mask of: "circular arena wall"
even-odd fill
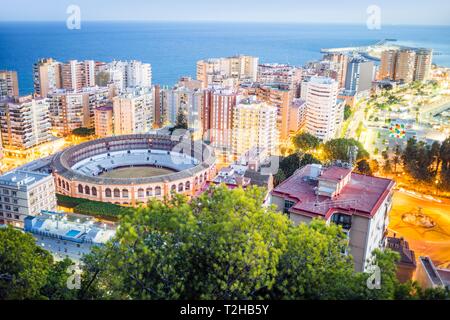
[[[55,156],[52,162],[52,171],[54,176],[57,193],[74,197],[123,205],[135,206],[144,203],[153,198],[159,199],[177,193],[193,196],[205,187],[208,181],[216,175],[215,158],[213,150],[202,142],[186,142],[180,137],[156,134],[135,134],[109,137],[90,141],[67,149]],[[156,170],[142,169],[143,175],[130,177],[124,176],[112,174],[114,170],[133,167],[134,175],[139,167],[154,168]],[[154,170],[154,174],[145,175]]]

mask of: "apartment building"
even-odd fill
[[[293,92],[290,88],[288,84],[277,83],[267,84],[262,85],[258,84],[246,90],[247,94],[254,95],[260,100],[269,104],[277,108],[277,129],[279,133],[279,137],[280,141],[285,141],[289,139],[290,130],[289,129],[289,124],[290,108],[293,98]]]
[[[0,99],[7,97],[14,97],[19,96],[19,89],[17,73],[16,71],[0,70]]]
[[[48,94],[49,106],[49,111],[52,128],[58,135],[69,135],[73,130],[81,127],[94,128],[94,112],[96,108],[104,106],[110,103],[111,93],[110,89],[105,87],[87,87],[80,90],[69,90],[63,89],[55,90]]]
[[[4,154],[12,156],[27,157],[26,150],[46,142],[50,141],[52,137],[50,133],[51,128],[51,124],[49,116],[49,103],[47,99],[39,98],[32,98],[32,96],[23,96],[25,97],[8,98],[0,102],[0,128]]]
[[[388,50],[383,52],[381,58],[381,62],[378,77],[379,80],[385,80],[400,81],[405,83],[409,83],[413,81],[424,81],[429,80],[431,72],[433,51],[431,49],[419,48],[405,48],[397,50]]]
[[[254,95],[240,100],[235,109],[233,114],[232,137],[232,152],[235,160],[253,149],[264,150],[267,155],[276,155],[278,143],[277,116],[277,108],[265,102],[260,102]]]
[[[238,93],[232,88],[212,87],[204,91],[204,106],[201,117],[204,134],[204,139],[210,142],[211,146],[215,148],[219,156],[227,156],[231,154],[233,121],[233,117],[236,106]]]
[[[372,86],[372,82],[374,79],[374,64],[373,62],[359,56],[356,56],[349,59],[347,66],[345,85],[345,91],[353,93],[358,93],[365,92],[371,90]]]
[[[336,72],[336,79],[334,79],[338,82],[339,88],[343,88],[345,85],[346,80],[347,76],[348,61],[349,59],[348,55],[343,53],[330,53],[325,55],[324,55],[323,59],[326,61],[330,61],[332,63],[331,68],[335,70]]]
[[[151,89],[145,88],[136,88],[132,89],[128,88],[127,91],[113,98],[114,135],[126,134],[145,133],[152,129],[154,116],[153,107],[153,93]]]
[[[413,50],[406,49],[404,50],[400,50],[397,54],[395,66],[395,76],[394,81],[400,81],[405,83],[409,83],[413,81],[415,72],[416,52]]]
[[[48,93],[54,90],[62,88],[61,67],[61,63],[50,58],[45,58],[37,61],[33,66],[33,78],[35,94],[41,97],[47,97]]]
[[[424,81],[429,80],[431,76],[432,60],[433,54],[433,50],[429,49],[418,49],[416,52],[415,71],[414,76],[414,80],[417,81]]]
[[[113,108],[112,104],[108,104],[108,105],[97,107],[94,111],[95,134],[100,138],[108,137],[114,135],[113,118]]]
[[[86,87],[95,87],[96,62],[92,60],[79,61],[75,60],[71,60],[66,63],[62,63],[61,69],[62,87],[66,89],[78,91]]]
[[[320,139],[325,141],[334,138],[337,131],[343,120],[343,107],[341,102],[338,102],[338,82],[333,79],[325,77],[311,77],[309,81],[302,82],[302,98],[306,103],[305,130]]]
[[[129,61],[114,61],[110,63],[103,65],[100,69],[100,73],[104,74],[106,78],[108,83],[113,83],[120,92],[124,92],[127,88],[142,87],[144,88],[152,86],[152,69],[151,64],[135,60]]]
[[[332,166],[327,168],[313,164],[301,168],[292,176],[276,187],[271,193],[271,203],[275,205],[279,211],[289,216],[292,221],[297,224],[304,223],[310,223],[313,218],[323,219],[328,223],[334,223],[340,225],[348,238],[347,248],[343,248],[343,253],[352,255],[356,272],[366,271],[372,259],[372,254],[375,249],[386,247],[386,232],[389,221],[389,213],[392,207],[392,198],[395,182],[392,180],[353,173],[351,168]]]
[[[57,207],[54,180],[52,175],[28,171],[19,170],[15,170],[0,176],[0,224],[9,224],[22,229],[24,225],[24,219],[28,216],[36,216],[43,210],[55,211]]]
[[[289,89],[292,93],[292,97],[297,97],[299,92],[299,87],[301,83],[302,77],[302,69],[286,64],[281,64],[276,63],[272,64],[259,64],[258,67],[257,82],[263,85],[266,84],[266,85],[279,84],[287,85]]]
[[[250,56],[241,55],[237,56],[222,58],[216,58],[197,61],[197,77],[196,79],[202,82],[203,88],[207,88],[211,85],[228,86],[235,86],[243,82],[253,82],[257,80],[258,64],[259,58]]]

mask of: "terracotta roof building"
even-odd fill
[[[351,168],[333,166],[326,168],[314,164],[303,167],[274,189],[271,194],[271,201],[278,209],[286,214],[296,223],[308,223],[314,218],[324,219],[328,222],[333,222],[341,225],[349,237],[349,252],[353,257],[356,271],[365,271],[374,249],[384,247],[385,233],[388,223],[388,214],[391,209],[393,188],[396,183],[392,180],[353,173]]]

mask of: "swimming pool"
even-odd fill
[[[68,231],[66,234],[66,236],[74,238],[75,237],[80,233],[80,231],[72,229],[73,230]]]

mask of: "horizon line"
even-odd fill
[[[235,20],[142,20],[138,19],[134,20],[120,19],[95,19],[97,20],[87,19],[82,22],[109,23],[179,23],[228,23],[232,24],[234,23],[257,24],[295,24],[302,25],[306,24],[329,25],[365,25],[365,22],[352,22],[332,21],[328,22],[314,21],[261,21]],[[450,27],[450,24],[436,24],[414,23],[385,23],[380,26],[388,26],[412,26],[435,27],[443,26],[446,27]],[[67,20],[0,20],[0,23],[51,23],[49,22],[58,23],[65,23]]]

